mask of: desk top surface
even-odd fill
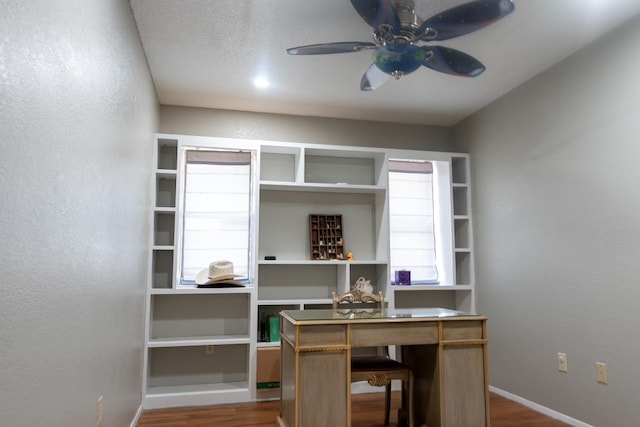
[[[458,318],[463,319],[474,318],[479,319],[484,319],[484,317],[476,314],[442,308],[422,308],[400,309],[379,309],[354,308],[350,309],[319,309],[297,310],[287,310],[280,312],[282,316],[294,324],[303,323],[314,323],[318,322],[327,323],[358,322],[401,321],[413,321],[436,320],[445,318],[452,319]]]

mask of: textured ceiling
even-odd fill
[[[359,86],[361,77],[371,63],[371,52],[310,56],[291,56],[286,53],[287,48],[301,45],[340,41],[371,41],[371,29],[355,11],[349,0],[187,0],[130,0],[159,99],[162,104],[382,121],[450,126],[478,110],[640,12],[640,0],[515,0],[516,12],[491,25],[471,34],[438,43],[468,53],[481,61],[488,69],[477,78],[456,77],[436,72],[425,67],[397,81],[392,79],[373,92],[361,92]],[[416,10],[425,18],[445,9],[466,2],[462,0],[417,0]],[[254,87],[253,81],[258,75],[267,78],[271,85],[262,91]]]

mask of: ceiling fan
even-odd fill
[[[514,11],[515,7],[512,0],[476,0],[446,10],[424,20],[416,14],[414,0],[350,0],[357,13],[372,27],[373,42],[350,41],[308,45],[286,49],[290,55],[312,55],[357,52],[364,50],[373,50],[373,62],[361,79],[360,87],[364,92],[378,88],[390,77],[397,79],[411,73],[424,66],[436,71],[458,76],[473,77],[477,76],[485,70],[485,66],[473,57],[463,52],[443,46],[426,44],[433,41],[442,41],[470,33],[486,26]]]

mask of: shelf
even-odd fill
[[[287,299],[262,299],[258,300],[258,306],[262,305],[266,306],[268,305],[272,306],[279,305],[286,305],[297,306],[290,309],[295,310],[301,309],[298,307],[307,304],[332,304],[332,298],[313,298],[311,299],[297,299],[293,300]]]
[[[264,181],[287,182],[295,182],[297,181],[296,177],[298,168],[298,161],[300,153],[300,149],[298,149],[294,152],[282,152],[276,153],[266,152],[262,151],[260,159],[260,179]]]
[[[260,181],[260,191],[280,191],[303,192],[319,192],[342,193],[356,193],[371,194],[385,192],[386,188],[381,186],[373,185],[359,185],[331,183],[299,183],[289,182],[267,181]]]
[[[152,249],[152,280],[151,287],[154,289],[169,289],[172,287],[173,275],[173,253],[174,255],[173,247],[164,247],[160,248],[156,248]]]
[[[453,202],[454,216],[458,216],[463,215],[465,216],[469,214],[468,197],[468,190],[466,186],[460,187],[453,187]]]
[[[175,212],[168,212],[156,210],[154,214],[154,247],[163,246],[174,246]]]
[[[385,155],[383,151],[373,151],[369,148],[361,149],[336,149],[304,147],[297,145],[264,145],[261,150],[261,159],[260,177],[264,189],[271,185],[290,185],[290,191],[299,191],[295,186],[306,186],[306,189],[300,191],[322,191],[337,186],[345,186],[341,191],[370,191],[375,188],[382,189],[379,185],[385,181],[383,170]]]
[[[151,339],[148,344],[148,348],[177,347],[203,346],[214,345],[225,345],[246,344],[250,344],[250,337],[247,335],[242,335],[232,336],[226,335],[228,336],[217,336],[174,338],[163,338]]]
[[[382,172],[382,166],[385,154],[368,150],[333,150],[306,148],[304,158],[304,183],[344,183],[356,185],[374,185],[379,183]]]
[[[172,251],[176,248],[172,245],[155,245],[151,248],[154,250],[159,251]]]
[[[247,294],[251,293],[253,289],[253,285],[243,286],[245,287],[221,288],[199,288],[195,285],[177,285],[176,288],[164,289],[163,288],[153,289],[149,292],[153,295],[178,295],[201,294]]]
[[[469,248],[470,242],[470,226],[468,218],[454,218],[454,232],[455,248]]]
[[[178,139],[159,139],[157,143],[157,161],[156,165],[158,169],[164,169],[173,170],[177,169],[177,153]]]
[[[223,338],[233,338],[249,336],[249,321],[248,317],[250,300],[250,294],[156,294],[151,297],[153,308],[150,321],[150,341],[164,339],[178,341],[205,340],[212,336]]]
[[[473,289],[469,286],[432,286],[434,289],[423,289],[427,286],[423,286],[412,289],[408,289],[394,293],[395,305],[396,308],[438,307],[470,312],[473,311]],[[410,286],[404,286],[401,288],[414,288],[414,284]]]
[[[387,258],[387,253],[376,254],[378,248],[382,247],[377,239],[384,226],[382,205],[384,198],[374,194],[361,193],[293,192],[287,191],[260,191],[259,243],[258,259],[263,260],[265,255],[272,255],[284,260],[309,259],[309,214],[329,214],[342,215],[343,227],[343,238],[346,243],[345,252],[352,252],[356,259],[368,259]],[[286,229],[286,240],[282,235]]]
[[[471,291],[472,287],[469,285],[414,285],[392,285],[391,288],[395,292],[414,292],[435,291],[433,292],[442,291]]]
[[[257,310],[258,312],[258,320],[255,327],[256,331],[257,331],[258,343],[280,342],[280,332],[279,328],[280,324],[279,313],[283,310],[295,310],[299,309],[299,305],[294,302],[283,303],[285,304],[274,305],[270,304],[264,305],[258,304]]]
[[[306,300],[331,299],[331,292],[339,292],[342,286],[346,286],[347,276],[347,264],[343,262],[321,261],[317,261],[301,264],[260,264],[258,271],[259,282],[257,287],[259,300]]]
[[[452,157],[452,180],[453,184],[468,183],[467,170],[467,157]]]
[[[259,265],[325,265],[329,266],[334,265],[386,265],[388,262],[384,260],[355,260],[351,261],[343,260],[307,260],[309,259],[301,260],[292,260],[262,260],[258,261]]]
[[[257,348],[263,349],[266,348],[280,348],[280,342],[258,342],[257,344]]]
[[[154,209],[153,209],[155,213],[174,213],[175,215],[176,209],[175,207],[174,207],[154,207]]]
[[[471,284],[471,251],[455,251],[455,264],[456,280],[456,284],[464,285]]]
[[[156,199],[155,207],[160,208],[167,207],[176,208],[176,174],[174,170],[173,174],[169,174],[163,173],[156,176]]]
[[[388,266],[385,262],[384,264],[352,264],[349,269],[348,282],[344,288],[338,290],[339,293],[343,293],[351,289],[359,277],[363,277],[367,280],[369,280],[373,288],[373,293],[380,292],[387,293],[387,284],[389,280]]]
[[[228,388],[230,384],[235,384],[234,388],[245,387],[248,381],[249,344],[244,344],[238,345],[224,345],[216,346],[213,353],[207,354],[205,346],[167,347],[148,348],[150,364],[148,387],[156,392],[169,392],[169,390],[198,390],[202,391],[221,390]],[[174,387],[186,387],[177,389]]]
[[[147,392],[148,396],[161,395],[171,395],[198,394],[216,392],[225,393],[232,393],[235,391],[240,391],[244,392],[248,391],[248,383],[245,381],[239,381],[237,382],[214,383],[208,384],[200,384],[176,386],[164,386],[148,387]]]
[[[388,281],[388,262],[375,260],[367,261],[308,261],[288,260],[286,261],[259,261],[259,273],[260,281],[258,288],[259,304],[266,300],[271,304],[276,304],[281,301],[291,302],[292,300],[301,304],[312,303],[331,303],[331,292],[346,292],[360,276],[370,281],[375,290],[384,292]]]
[[[143,397],[142,405],[144,409],[157,409],[173,407],[198,406],[216,404],[244,402],[252,399],[251,391],[248,387],[248,381],[240,381],[238,382],[231,382],[204,384],[172,385],[147,387]]]

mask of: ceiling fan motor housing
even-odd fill
[[[423,21],[420,17],[416,15],[414,8],[414,3],[410,1],[405,0],[401,0],[393,3],[397,14],[399,18],[402,31],[407,31],[413,34],[415,30],[419,28],[422,25]]]

